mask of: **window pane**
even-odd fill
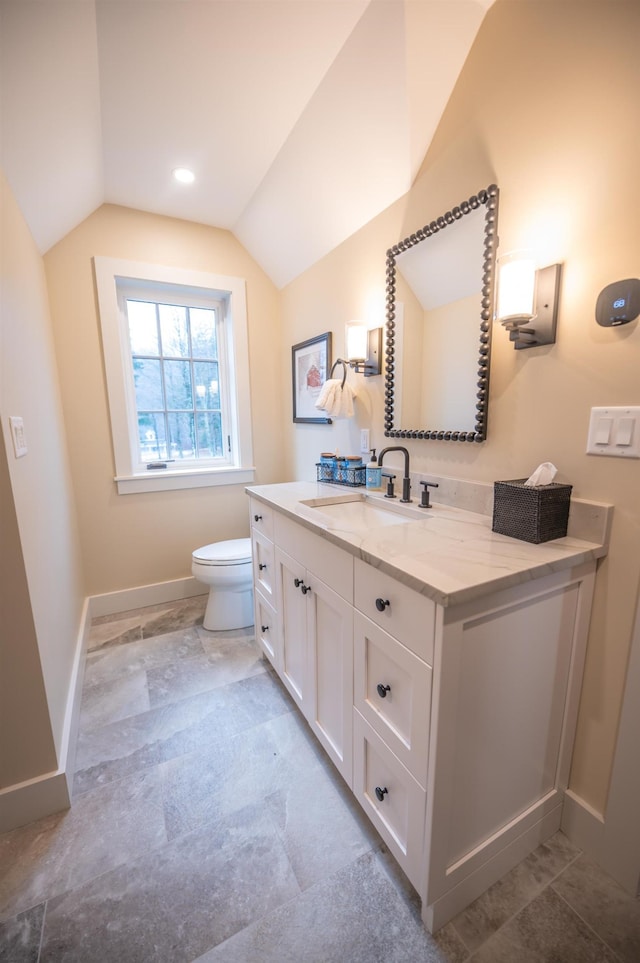
[[[193,362],[196,397],[196,407],[199,409],[220,409],[219,375],[217,362]]]
[[[167,414],[170,442],[170,457],[174,459],[191,458],[196,457],[195,442],[194,416],[192,412],[171,412]]]
[[[165,361],[164,366],[167,409],[193,409],[193,399],[191,377],[191,367],[189,361]]]
[[[127,315],[129,327],[129,332],[132,354],[137,355],[159,355],[159,345],[156,312],[156,304],[149,302],[127,300]]]
[[[218,360],[218,354],[215,324],[216,312],[212,309],[190,308],[190,315],[192,346],[192,355],[197,358]]]
[[[136,407],[138,411],[159,409],[161,411],[164,407],[160,366],[160,361],[135,358],[133,362],[134,379],[136,398]]]
[[[199,453],[200,457],[221,457],[223,454],[223,449],[221,416],[219,412],[199,412],[197,415],[198,441]]]
[[[156,412],[138,412],[138,434],[141,460],[151,461],[168,458],[167,453],[164,414]]]
[[[188,357],[190,353],[187,322],[187,309],[182,306],[158,304],[160,321],[162,348],[163,356],[178,357]]]

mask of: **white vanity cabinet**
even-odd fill
[[[584,551],[578,546],[561,566],[541,565],[533,547],[485,535],[488,547],[479,580],[442,604],[434,600],[432,583],[415,577],[419,566],[393,548],[414,545],[434,566],[425,546],[438,525],[431,519],[424,527],[392,526],[377,536],[363,535],[360,543],[331,532],[316,532],[305,519],[252,498],[256,616],[259,642],[320,740],[421,897],[425,926],[434,932],[560,828],[564,791],[567,787],[580,692],[598,546]],[[460,543],[465,534],[458,515],[432,544],[438,551],[450,545],[460,570]],[[513,554],[538,566],[535,578],[522,564],[517,578],[504,579],[503,572]],[[478,523],[472,519],[467,523],[472,552],[479,552]],[[562,548],[553,548],[543,557],[554,559]],[[454,563],[445,557],[448,579]]]
[[[352,786],[353,618],[353,560],[351,556],[282,516],[275,514],[273,540],[276,641],[272,643],[276,657],[271,657],[263,639],[261,644],[296,703],[348,785]],[[260,585],[256,581],[256,612],[263,611],[264,602]],[[258,537],[258,551],[262,543]],[[261,574],[258,567],[256,578]]]

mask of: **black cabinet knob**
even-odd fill
[[[266,563],[259,563],[259,570],[263,570],[266,569],[267,565]]]
[[[375,789],[375,793],[377,798],[379,802],[383,802],[385,794],[388,794],[388,789],[385,787],[384,789],[377,786]]]
[[[254,514],[254,521],[256,522],[261,521],[263,517],[262,515]]]
[[[375,604],[378,611],[383,612],[387,606],[391,605],[390,604],[389,600],[385,600],[379,597],[375,599]]]
[[[305,595],[309,592],[311,592],[311,587],[303,584],[301,586],[301,590],[303,594],[304,595]]]
[[[391,691],[390,690],[390,686],[379,683],[377,686],[377,690],[378,694],[381,698],[386,698],[387,692]]]
[[[303,580],[298,578],[294,578],[294,585],[297,589],[299,587],[303,584]]]
[[[264,633],[269,630],[269,626],[265,625],[261,625],[261,631]]]

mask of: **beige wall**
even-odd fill
[[[0,286],[0,417],[2,421],[0,471],[0,541],[2,553],[0,643],[0,786],[8,786],[56,769],[63,749],[63,734],[84,596],[71,484],[42,261],[4,177],[0,171],[1,231]],[[29,452],[16,460],[9,431],[8,416],[22,416]]]
[[[73,478],[75,485],[87,594],[92,595],[190,576],[192,550],[208,542],[248,535],[248,501],[242,485],[139,494],[118,495],[114,481],[114,467],[92,260],[97,255],[243,277],[247,283],[248,329],[253,417],[252,421],[256,482],[282,481],[282,418],[279,393],[273,390],[280,380],[278,297],[275,287],[229,232],[187,222],[108,205],[99,209],[46,254],[45,260]]]
[[[541,252],[541,263],[564,262],[557,344],[516,353],[501,328],[494,331],[488,441],[482,445],[424,441],[408,441],[413,470],[482,480],[521,477],[546,459],[559,466],[559,479],[572,482],[575,495],[616,504],[610,554],[599,570],[571,783],[572,789],[600,813],[605,807],[640,574],[640,462],[587,456],[584,452],[591,406],[640,404],[640,323],[610,330],[596,326],[593,309],[600,289],[613,280],[638,276],[640,269],[640,132],[638,120],[640,6],[634,2],[498,2],[487,14],[412,192],[283,290],[283,355],[291,342],[331,329],[335,335],[334,357],[343,350],[343,322],[358,316],[372,320],[376,304],[383,320],[385,251],[395,242],[494,180],[500,186],[500,251],[531,245]],[[357,449],[359,428],[372,424],[372,445],[383,446],[383,381],[349,375],[360,394],[355,421],[328,426],[288,425],[289,475],[312,478],[318,451]]]

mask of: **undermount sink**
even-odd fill
[[[306,515],[316,518],[319,523],[327,527],[349,531],[364,531],[390,525],[404,524],[425,518],[429,514],[414,506],[402,505],[395,502],[385,502],[381,497],[374,497],[359,492],[323,497],[303,501],[299,503],[312,511]]]

